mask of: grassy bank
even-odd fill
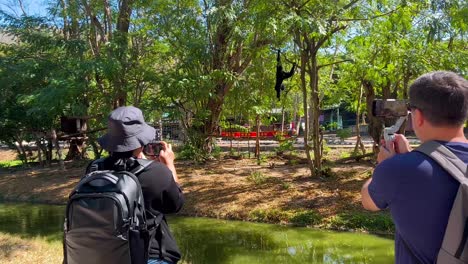
[[[265,155],[260,164],[254,159],[245,158],[241,160],[223,159],[201,165],[186,161],[177,161],[177,167],[179,176],[186,198],[186,203],[180,214],[190,216],[203,216],[217,218],[313,227],[327,229],[368,232],[382,234],[393,234],[394,228],[388,212],[371,213],[361,208],[359,191],[364,181],[371,175],[373,164],[367,161],[353,162],[346,164],[335,164],[330,162],[326,165],[331,173],[324,179],[310,178],[301,158],[289,159]],[[69,193],[83,174],[87,161],[66,163],[66,171],[60,171],[57,165],[45,168],[35,167],[25,168],[12,166],[8,168],[0,167],[0,200],[55,204],[65,204]],[[337,149],[335,154],[329,155],[329,160],[340,158],[350,151]],[[7,164],[15,164],[13,160]]]
[[[13,263],[35,263],[40,264],[61,263],[63,259],[62,250],[62,242],[59,240],[48,241],[48,239],[42,237],[28,238],[24,238],[10,234],[2,233],[0,231],[0,264]]]

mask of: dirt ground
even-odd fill
[[[371,175],[373,164],[369,161],[352,162],[344,164],[331,163],[327,165],[331,171],[330,176],[322,179],[310,177],[306,164],[300,159],[294,160],[270,156],[258,165],[256,160],[246,158],[239,160],[224,158],[201,165],[188,161],[177,161],[176,165],[181,183],[186,199],[186,204],[180,214],[194,216],[204,216],[228,219],[249,220],[250,213],[256,210],[265,210],[274,209],[286,211],[297,210],[314,210],[325,218],[344,212],[353,211],[362,211],[360,203],[360,189],[364,181]],[[66,171],[60,171],[57,164],[47,168],[0,168],[0,199],[8,200],[64,204],[68,195],[83,174],[87,162],[66,162]],[[16,158],[15,151],[0,150],[0,160],[11,160]],[[343,155],[348,150],[334,149],[327,159],[332,160]]]

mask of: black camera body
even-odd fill
[[[384,127],[383,130],[384,139],[386,143],[393,141],[395,133],[397,133],[400,129],[400,128],[407,118],[409,113],[408,112],[407,102],[404,100],[389,99],[383,100],[377,99],[373,101],[372,108],[372,114],[377,117],[385,119],[397,119],[395,124],[390,127]]]
[[[373,101],[372,106],[372,114],[377,117],[388,118],[393,118],[404,117],[408,115],[408,111],[407,104],[406,100],[387,99],[385,100],[377,99]]]
[[[152,156],[157,157],[160,155],[160,151],[163,150],[163,144],[160,142],[162,141],[154,141],[150,143],[149,143],[143,147],[143,153],[147,156]]]

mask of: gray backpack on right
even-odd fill
[[[448,149],[436,141],[427,141],[415,150],[423,153],[429,156],[457,180],[460,184],[457,194],[452,207],[441,248],[438,254],[437,263],[442,264],[457,264],[468,263],[468,246],[467,242],[468,234],[468,174],[467,165]]]

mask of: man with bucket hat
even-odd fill
[[[175,156],[171,146],[162,140],[158,144],[161,148],[158,154],[153,151],[145,151],[155,139],[155,129],[147,124],[146,124],[141,110],[132,106],[126,106],[120,107],[112,111],[108,119],[108,130],[106,134],[97,140],[101,146],[110,153],[109,157],[105,158],[98,170],[120,170],[131,171],[138,159],[146,159],[144,152],[147,152],[148,158],[157,161],[151,163],[141,172],[137,175],[142,189],[145,206],[147,213],[147,217],[169,214],[178,212],[182,207],[184,200],[183,194],[178,184],[178,180],[174,163]],[[175,240],[171,234],[165,216],[160,224],[160,231],[150,242],[148,264],[165,264],[176,263],[181,259],[181,254],[178,248]],[[92,165],[89,165],[88,172]]]

